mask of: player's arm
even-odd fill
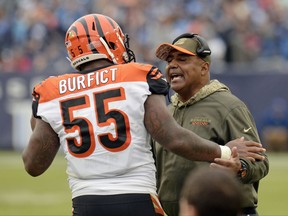
[[[33,117],[35,116],[31,115],[30,122],[30,124],[32,131],[34,130],[36,122],[36,118]]]
[[[237,147],[237,150],[239,154],[240,158],[246,158],[251,161],[254,162],[257,160],[261,160],[261,161],[265,160],[265,155],[266,149],[262,147],[262,144],[254,141],[252,140],[245,140],[244,137],[241,137],[241,138],[233,140],[227,143],[226,145],[232,149],[233,147]]]
[[[33,131],[30,138],[28,145],[24,150],[22,154],[22,158],[25,166],[26,171],[32,176],[38,176],[45,172],[51,164],[53,160],[59,149],[60,145],[59,140],[57,134],[53,130],[50,125],[43,121],[43,120],[32,117],[30,123],[31,121],[31,127]]]
[[[173,117],[168,110],[166,106],[165,99],[163,95],[157,95],[151,94],[148,98],[145,103],[145,125],[147,129],[153,138],[167,149],[179,155],[191,160],[206,161],[212,162],[215,158],[221,157],[221,151],[220,146],[208,140],[204,139],[192,132],[182,127],[175,121]]]

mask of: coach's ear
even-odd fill
[[[206,76],[209,75],[210,65],[208,62],[203,62],[201,65],[201,74],[202,76]]]

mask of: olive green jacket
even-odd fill
[[[205,86],[194,96],[184,103],[179,100],[177,93],[172,96],[169,108],[175,119],[181,126],[194,132],[204,138],[215,142],[220,145],[224,145],[232,140],[243,136],[248,140],[260,142],[256,126],[253,117],[244,103],[230,92],[228,87],[216,80],[212,80],[209,84]],[[156,142],[154,149],[156,158],[157,174],[157,186],[160,200],[166,213],[170,216],[177,216],[179,209],[178,205],[180,192],[185,178],[190,171],[200,166],[209,166],[209,162],[199,162],[187,160],[168,151]],[[245,194],[245,199],[242,207],[257,207],[257,193],[260,180],[268,174],[269,164],[266,154],[266,160],[262,161],[252,162],[246,159],[243,159],[247,166],[248,170],[246,177],[241,180]]]

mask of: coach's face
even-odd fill
[[[209,82],[209,64],[197,56],[188,55],[177,50],[172,50],[169,54],[166,60],[167,61],[166,72],[167,79],[170,84],[172,89],[180,95],[181,100],[186,101],[194,95],[205,85]]]

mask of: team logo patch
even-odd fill
[[[190,121],[190,124],[194,125],[205,126],[210,124],[211,122],[211,120],[207,118],[199,117],[194,117],[196,118],[192,118]]]

